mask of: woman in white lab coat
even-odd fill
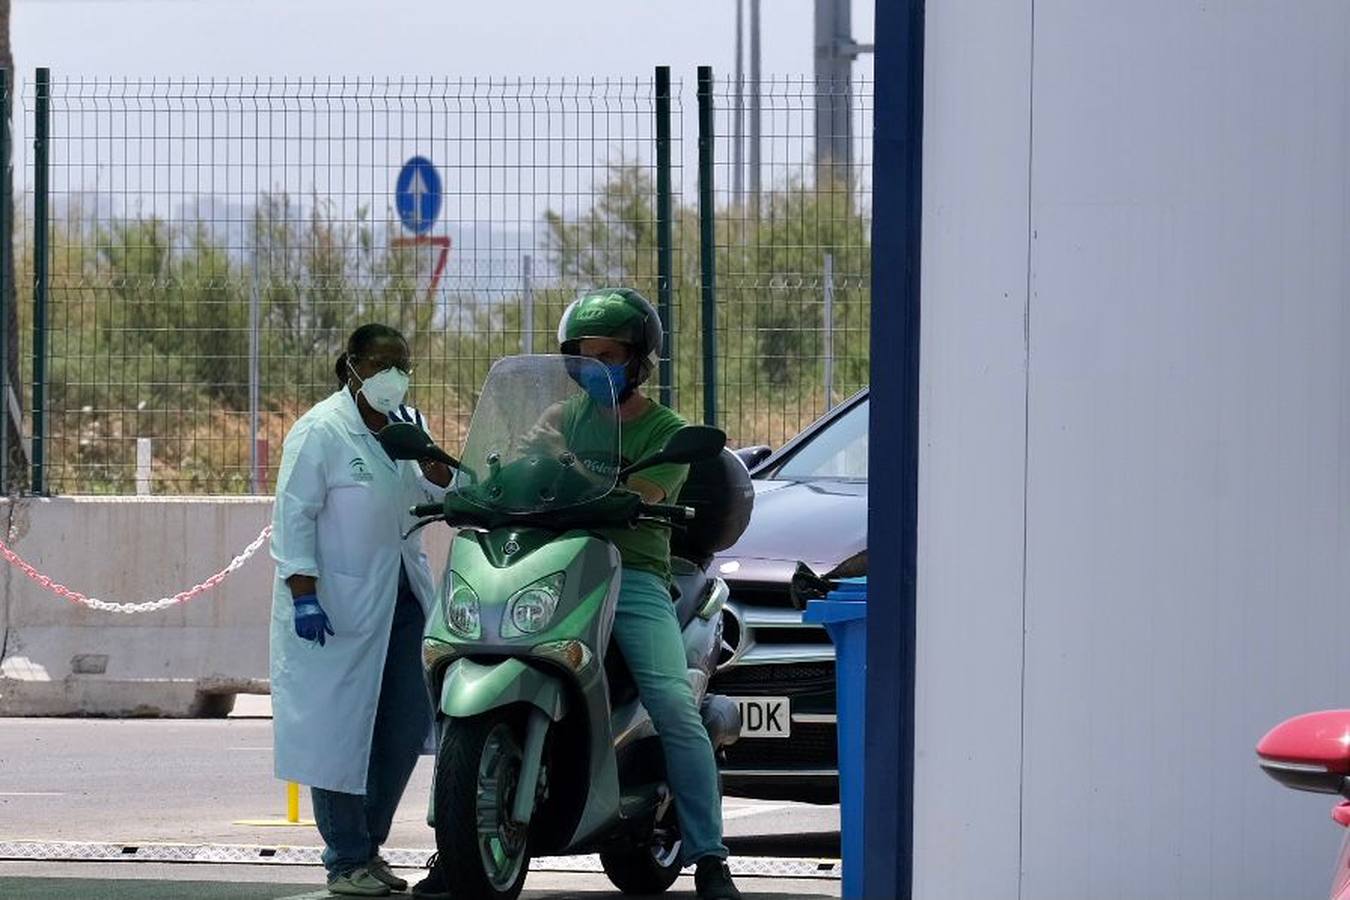
[[[335,366],[339,389],[300,417],[285,440],[274,509],[271,553],[277,564],[270,635],[276,776],[311,787],[316,822],[326,845],[323,856],[331,892],[351,896],[381,896],[406,887],[378,854],[430,727],[432,711],[420,667],[420,639],[435,593],[419,533],[401,540],[411,521],[409,507],[442,497],[451,473],[445,465],[392,460],[374,436],[393,419],[423,424],[421,414],[403,404],[411,370],[409,345],[397,330],[373,323],[355,330]]]

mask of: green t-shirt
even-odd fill
[[[603,529],[598,532],[616,545],[624,566],[654,573],[669,581],[671,577],[670,527],[650,522],[640,522],[634,528]],[[672,435],[687,424],[678,414],[653,401],[644,413],[636,419],[620,423],[620,441],[621,465],[625,466],[650,456],[664,448]],[[665,493],[665,502],[673,504],[688,475],[688,466],[669,464],[644,470],[632,476],[659,486]],[[568,445],[574,447],[585,441],[586,420],[597,411],[586,397],[567,402],[563,412],[563,432]]]

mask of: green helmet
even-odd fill
[[[563,314],[558,331],[558,340],[563,354],[578,355],[580,340],[587,338],[609,338],[629,345],[633,352],[629,367],[629,376],[633,388],[646,381],[656,366],[663,341],[663,331],[659,315],[649,302],[638,291],[627,288],[608,288],[587,292],[572,303]]]

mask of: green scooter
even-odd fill
[[[595,400],[596,384],[609,384],[606,368],[586,358],[521,355],[500,360],[490,371],[473,414],[460,461],[450,458],[413,425],[390,424],[379,438],[399,458],[438,458],[456,468],[455,480],[443,503],[413,508],[418,527],[442,520],[458,530],[423,644],[424,673],[437,706],[438,748],[429,819],[455,897],[512,900],[520,894],[533,856],[597,852],[611,881],[625,893],[660,893],[680,874],[680,836],[656,733],[616,649],[610,644],[621,571],[618,551],[598,532],[650,520],[674,529],[676,589],[672,598],[684,636],[689,678],[715,750],[738,738],[741,718],[734,701],[706,693],[722,649],[722,610],[728,586],[706,572],[713,553],[733,543],[748,522],[754,491],[744,466],[725,446],[725,435],[714,427],[685,427],[655,457],[623,462],[612,395]],[[667,463],[692,464],[688,486],[676,504],[649,505],[624,485],[629,475]]]

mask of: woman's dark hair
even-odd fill
[[[407,344],[406,339],[398,330],[386,325],[377,323],[369,323],[359,327],[348,338],[345,351],[338,356],[334,370],[340,386],[346,386],[348,377],[347,363],[349,359],[362,357],[380,340],[395,340]]]

